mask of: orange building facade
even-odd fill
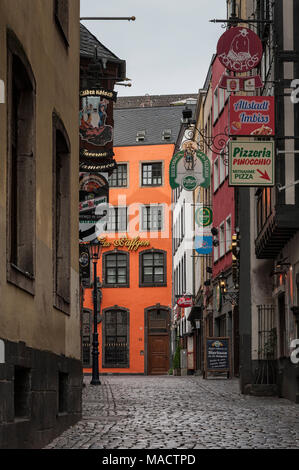
[[[117,137],[117,121],[115,143],[133,144],[115,146],[114,150],[118,168],[109,179],[109,220],[106,232],[99,238],[103,247],[96,271],[101,283],[101,320],[98,325],[99,339],[99,374],[136,374],[155,375],[166,374],[170,367],[170,319],[172,296],[172,248],[171,217],[171,189],[169,183],[169,165],[174,152],[176,131],[172,132],[171,142],[163,139],[163,129],[160,131],[161,143],[152,144],[159,139],[152,128],[157,128],[157,120],[150,119],[148,137],[139,139],[136,131],[122,139]],[[84,298],[84,310],[90,312],[90,319],[93,315],[93,289],[85,289]],[[140,110],[139,128],[143,117],[148,117],[161,108]],[[175,110],[175,114],[172,118],[179,129],[181,110]],[[85,366],[84,373],[91,374],[91,368]],[[163,118],[163,128],[167,126]],[[171,112],[168,108],[165,115]]]

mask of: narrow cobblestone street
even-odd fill
[[[145,377],[137,376],[101,376],[102,386],[90,386],[90,376],[84,379],[86,386],[83,391],[83,419],[48,445],[46,449],[225,449],[284,449],[299,448],[299,406],[287,400],[274,397],[260,397],[244,396],[239,393],[239,383],[237,379],[229,380],[212,378],[205,380],[197,376],[178,377],[168,376]]]

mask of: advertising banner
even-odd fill
[[[274,163],[275,155],[274,150],[275,146],[273,141],[250,141],[244,142],[235,140],[229,142],[229,185],[234,186],[274,186]]]
[[[273,136],[275,133],[275,104],[274,97],[254,96],[230,96],[230,135],[235,136]]]
[[[212,253],[213,247],[213,238],[211,234],[211,231],[213,219],[213,213],[211,208],[199,204],[195,211],[195,250],[198,254],[207,255]]]

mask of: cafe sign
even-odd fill
[[[112,247],[119,248],[127,248],[129,252],[130,251],[136,251],[141,247],[149,247],[150,245],[150,241],[148,240],[143,240],[138,236],[132,239],[127,237],[123,237],[119,239],[116,239],[112,241],[108,241],[106,237],[102,238],[99,238],[99,241],[103,247],[107,248]]]
[[[244,142],[235,140],[229,142],[229,185],[234,186],[274,186],[274,141],[250,141]]]

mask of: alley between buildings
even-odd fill
[[[238,379],[209,378],[205,380],[198,376],[177,377],[173,376],[100,376],[101,386],[90,386],[90,377],[84,377],[85,385],[83,396],[83,411],[82,420],[48,445],[46,449],[224,449],[258,449],[299,448],[299,410],[297,405],[288,400],[275,397],[256,397],[240,394]]]

